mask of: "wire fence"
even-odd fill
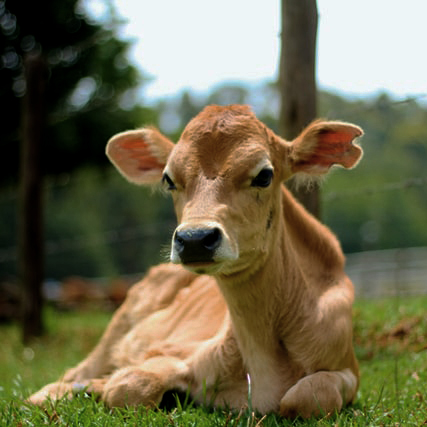
[[[419,187],[423,187],[427,185],[427,177],[413,177],[401,181],[388,183],[384,184],[380,187],[376,186],[371,186],[364,188],[359,188],[352,190],[337,192],[329,192],[324,195],[323,198],[325,201],[329,201],[334,200],[345,198],[361,196],[372,196],[376,194],[381,193],[393,191],[404,190],[410,188]]]
[[[353,282],[355,287],[356,297],[361,298],[366,298],[390,296],[399,297],[414,295],[423,295],[427,294],[427,247],[419,247],[415,248],[405,248],[357,253],[347,255],[347,265],[346,269],[347,273]]]
[[[155,236],[155,230],[169,228],[171,227],[171,221],[165,221],[130,227],[129,226],[103,231],[97,234],[91,234],[90,239],[85,235],[80,235],[53,240],[47,240],[45,243],[45,254],[48,256],[76,250],[89,246],[120,243],[132,240],[141,240]],[[367,196],[374,196],[379,193],[390,192],[408,189],[408,188],[423,187],[427,186],[427,176],[425,177],[414,177],[399,181],[384,184],[380,186],[372,186],[337,192],[333,191],[329,191],[322,195],[322,199],[326,202],[348,198]],[[11,246],[7,247],[0,247],[0,265],[5,262],[16,261],[18,257],[18,251],[16,246]],[[8,202],[16,202],[17,194],[11,191],[0,196],[0,200]],[[68,184],[59,183],[47,183],[47,188],[55,187],[59,188]]]
[[[151,223],[144,226],[126,227],[110,230],[100,232],[96,234],[92,234],[89,239],[86,234],[63,238],[55,240],[46,240],[44,246],[44,252],[47,257],[55,255],[59,255],[83,249],[89,247],[118,244],[128,242],[132,240],[139,240],[143,241],[156,236],[155,230],[161,228],[166,228],[170,227],[170,222],[165,222],[159,223]],[[0,248],[0,263],[18,261],[18,246],[11,246],[4,248]]]

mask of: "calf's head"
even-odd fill
[[[361,128],[347,123],[318,121],[311,124],[293,141],[289,142],[280,138],[258,120],[248,107],[235,105],[226,107],[212,106],[206,108],[187,125],[178,143],[174,144],[153,127],[121,133],[111,138],[107,146],[107,154],[111,161],[128,180],[137,184],[152,184],[160,181],[172,195],[178,222],[172,239],[171,262],[181,263],[189,269],[201,273],[230,275],[245,270],[255,268],[270,252],[277,238],[281,215],[281,183],[295,174],[305,174],[317,176],[324,174],[335,164],[348,168],[354,167],[362,156],[361,147],[353,144],[353,140],[362,134]]]

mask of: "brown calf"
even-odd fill
[[[246,106],[219,107],[210,105],[188,124],[176,146],[153,128],[125,132],[117,135],[108,142],[107,155],[126,178],[138,184],[150,184],[162,181],[173,197],[178,223],[172,239],[171,263],[152,268],[146,278],[131,289],[124,303],[115,314],[102,339],[89,356],[76,367],[68,371],[60,381],[49,385],[30,397],[30,401],[40,404],[48,397],[56,398],[71,394],[82,387],[97,393],[110,406],[158,404],[167,390],[189,390],[196,401],[208,401],[233,408],[241,408],[248,404],[248,383],[250,379],[252,406],[262,413],[275,412],[288,416],[308,417],[338,411],[355,398],[360,376],[352,345],[352,316],[353,286],[344,271],[344,256],[334,235],[302,208],[282,183],[295,174],[323,175],[334,163],[349,168],[356,165],[363,151],[352,141],[363,133],[360,128],[347,123],[318,121],[311,124],[292,142],[284,141],[261,123]]]

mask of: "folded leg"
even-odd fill
[[[354,398],[357,390],[358,382],[357,378],[350,369],[345,369],[340,371],[320,371],[302,378],[292,387],[287,392],[281,400],[280,405],[280,414],[287,417],[294,417],[299,415],[304,418],[308,418],[312,416],[327,415],[331,414],[336,411],[340,411],[343,406],[351,402]]]

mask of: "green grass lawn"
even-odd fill
[[[110,410],[90,397],[83,394],[70,401],[64,400],[43,409],[28,406],[22,402],[25,397],[47,383],[56,380],[65,370],[78,362],[89,352],[100,336],[112,314],[98,311],[60,312],[48,308],[45,314],[50,334],[25,348],[21,343],[18,325],[0,325],[0,426],[37,426],[41,425],[72,426],[217,426],[225,427],[240,426],[287,426],[291,425],[342,426],[416,426],[427,425],[427,297],[410,297],[412,298],[360,300],[355,304],[354,314],[355,324],[355,344],[361,371],[361,384],[356,403],[339,414],[327,419],[304,421],[289,421],[273,415],[263,416],[249,412],[235,413],[225,410],[196,407],[189,402],[178,402],[177,407],[169,410],[147,410],[143,408],[124,410]]]

